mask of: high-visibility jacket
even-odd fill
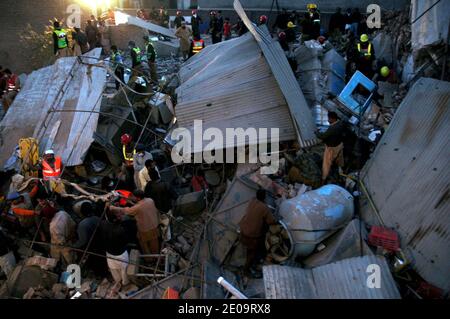
[[[131,152],[127,150],[127,146],[125,145],[123,145],[123,154],[126,166],[132,166],[133,164],[133,157],[135,153],[136,155],[136,151],[135,149],[132,151]]]
[[[16,84],[18,76],[15,74],[13,74],[8,78],[7,83],[7,90],[10,91],[17,91],[20,89],[16,88]]]
[[[117,190],[121,197],[119,200],[119,205],[123,207],[124,207],[128,204],[127,199],[129,199],[131,197],[132,193],[130,191],[122,190]]]
[[[141,62],[141,52],[140,48],[136,47],[132,49],[136,54],[136,62],[139,63]]]
[[[364,56],[364,57],[368,59],[371,58],[372,54],[372,45],[370,42],[367,47],[368,48],[361,48],[361,43],[358,43],[357,46],[358,52]]]
[[[117,53],[112,52],[111,55],[111,61],[113,65],[114,69],[116,69],[118,67],[123,65],[124,64],[123,57],[122,53],[119,51],[115,52]]]
[[[33,225],[34,223],[34,217],[35,213],[34,210],[24,209],[25,208],[14,207],[16,208],[11,208],[12,211],[17,218],[19,222],[22,227],[29,227]]]
[[[59,178],[61,173],[61,157],[57,156],[56,155],[54,164],[54,168],[48,163],[44,160],[43,159],[42,165],[43,179],[45,180],[49,180]]]
[[[193,54],[196,54],[200,52],[204,47],[204,40],[202,39],[200,40],[195,40],[193,44]]]
[[[61,30],[54,30],[55,34],[57,35],[58,41],[58,47],[59,49],[63,49],[67,47],[68,45],[66,40],[67,32],[63,29],[59,29]]]

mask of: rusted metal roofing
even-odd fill
[[[187,64],[183,66],[179,73],[181,84],[177,91],[178,103],[175,110],[179,126],[193,130],[195,120],[203,120],[203,130],[212,127],[219,128],[225,137],[227,128],[269,128],[279,128],[280,141],[295,140],[296,136],[295,131],[286,102],[259,48],[250,33],[241,37],[212,46],[208,46],[201,52],[189,60]],[[248,140],[245,145],[259,144],[257,140]],[[223,148],[233,147],[236,145],[229,145],[225,144]],[[195,153],[202,149],[194,149]]]
[[[33,136],[39,140],[41,151],[47,148],[53,148],[56,154],[60,155],[65,166],[72,166],[82,164],[84,155],[93,141],[93,134],[97,127],[98,113],[90,113],[90,111],[99,111],[106,77],[106,70],[102,68],[83,64],[75,57],[58,58],[53,65],[35,71],[31,74],[0,124],[1,140],[0,164],[3,165],[13,152],[20,138]],[[97,63],[102,49],[94,49],[81,58],[84,63]]]
[[[422,77],[412,87],[397,111],[391,123],[362,172],[362,179],[380,215],[386,226],[395,228],[400,234],[402,247],[418,272],[424,279],[446,291],[450,291],[450,252],[449,248],[450,232],[450,195],[449,191],[450,177],[449,163],[450,153],[450,83]]]
[[[263,266],[263,272],[266,296],[267,299],[399,299],[400,297],[396,284],[391,274],[385,258],[381,256],[369,255],[370,256],[357,257],[346,259],[333,263],[310,269],[275,265]],[[371,288],[367,285],[369,276],[374,272],[368,267],[375,264],[379,266],[380,282],[380,288]]]
[[[253,36],[261,49],[264,57],[268,64],[286,100],[296,131],[300,145],[304,147],[313,145],[317,143],[317,139],[315,135],[315,126],[311,110],[310,110],[289,63],[279,43],[272,38],[266,27],[261,28],[254,25],[247,16],[239,0],[234,0],[234,8]]]

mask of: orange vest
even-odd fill
[[[50,164],[43,160],[42,165],[43,179],[46,180],[54,179],[59,177],[61,173],[61,157],[57,156],[56,155],[54,164],[54,168],[51,167]]]
[[[204,40],[202,39],[198,41],[194,41],[193,46],[193,53],[196,54],[200,52],[204,47]]]
[[[18,219],[22,227],[29,227],[33,225],[34,223],[34,218],[35,212],[32,210],[30,210],[22,208],[13,208],[11,209]]]
[[[122,190],[117,190],[118,194],[119,192],[120,196],[122,196],[119,200],[119,205],[123,207],[124,207],[128,204],[127,199],[130,198],[130,197],[132,193],[130,191]]]

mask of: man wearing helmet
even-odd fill
[[[261,15],[259,19],[259,25],[266,25],[268,20],[267,16],[265,15]]]
[[[373,62],[375,61],[375,54],[374,49],[372,44],[369,40],[368,34],[361,34],[360,40],[357,44],[356,53],[357,53],[356,64],[356,69],[362,73],[370,79],[374,76],[373,66]]]
[[[124,159],[124,162],[122,166],[122,176],[123,176],[125,180],[124,180],[128,185],[133,186],[134,179],[133,178],[134,174],[133,161],[134,156],[136,152],[132,141],[132,136],[128,134],[123,134],[121,137],[122,151]]]
[[[197,10],[192,10],[191,25],[193,36],[194,39],[200,39],[200,24],[202,23],[202,19],[198,16]]]
[[[185,18],[183,16],[181,11],[177,11],[176,16],[174,20],[175,28],[177,29],[181,27],[182,26],[182,22],[186,21],[185,20]]]
[[[64,186],[60,181],[60,179],[62,172],[63,168],[62,161],[60,156],[55,156],[53,149],[47,149],[44,153],[41,164],[42,170],[42,175],[43,179],[47,184],[49,191],[54,191],[60,193],[65,193]]]

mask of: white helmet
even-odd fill
[[[44,152],[44,155],[54,155],[55,154],[53,150],[51,149],[47,150]]]

